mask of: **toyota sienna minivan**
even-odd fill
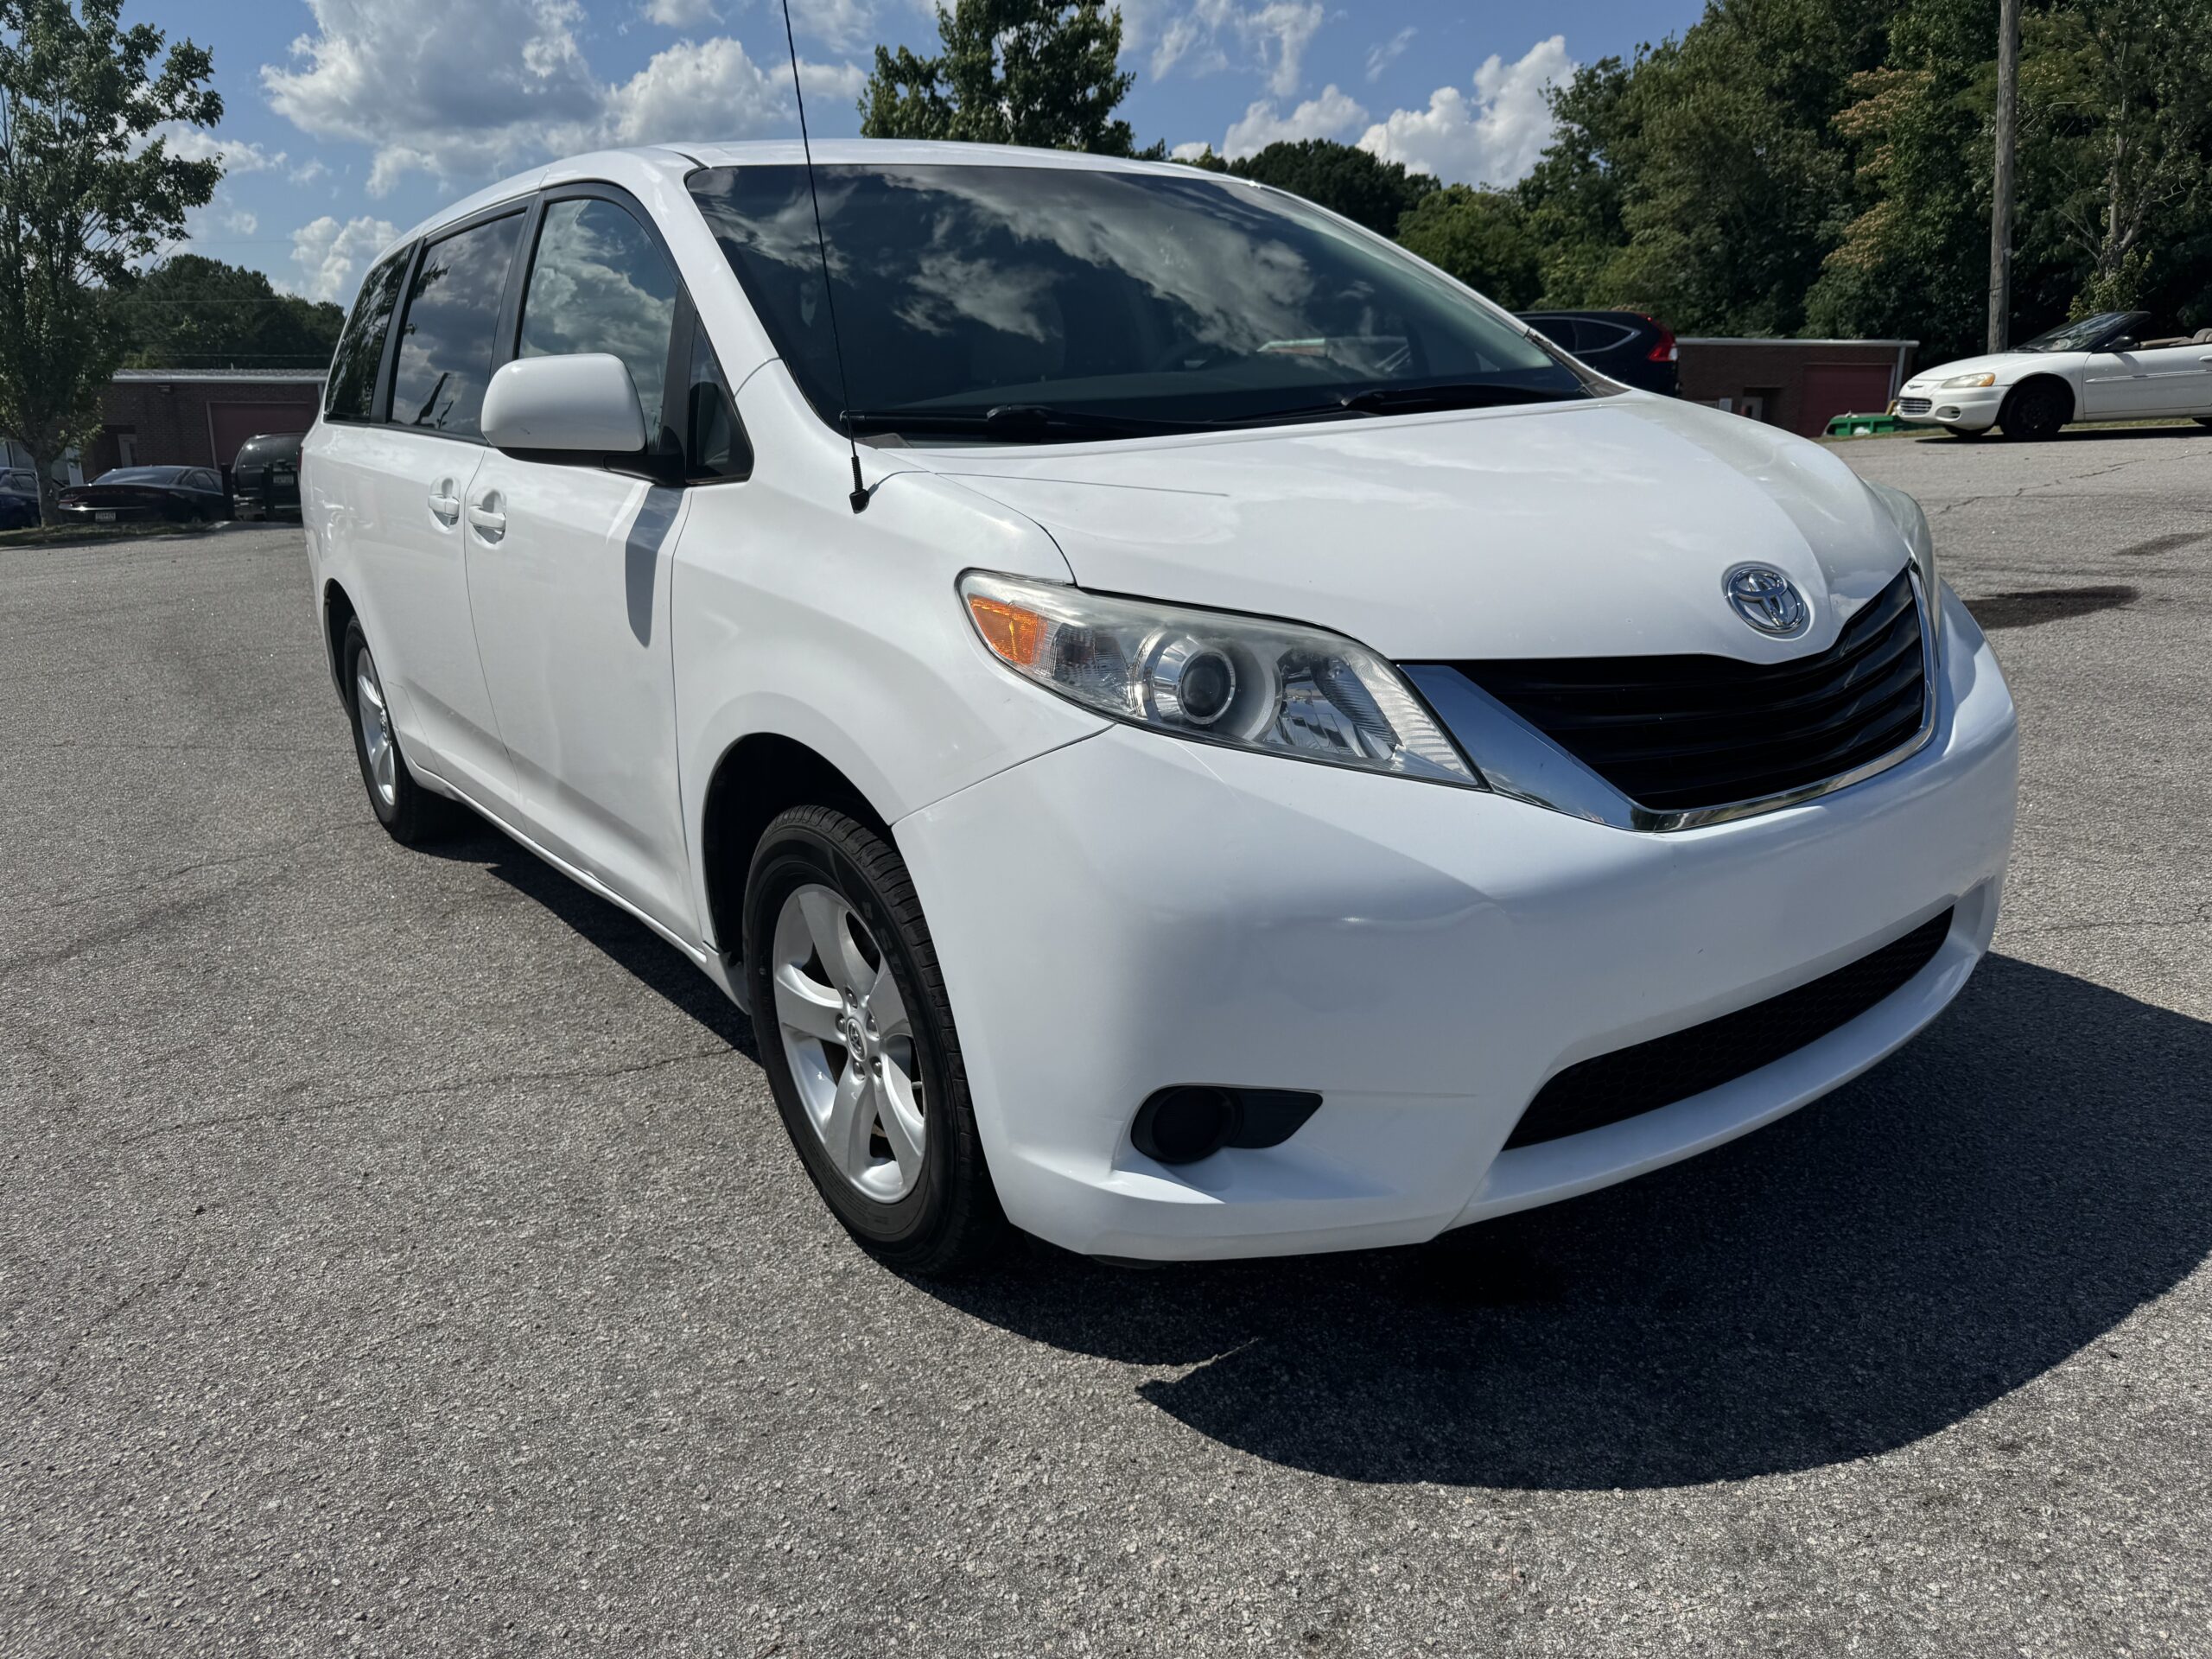
[[[1402,249],[1282,192],[1180,166],[979,147],[856,143],[795,144],[665,146],[587,156],[517,176],[416,227],[367,274],[302,456],[304,518],[316,609],[372,811],[405,844],[451,825],[459,802],[667,939],[748,1011],[790,1138],[827,1205],[862,1244],[910,1271],[972,1262],[1012,1227],[1111,1259],[1227,1257],[1402,1243],[1644,1173],[1739,1136],[1835,1088],[1914,1035],[1955,995],[1990,944],[2014,820],[2016,717],[1985,639],[1939,578],[1916,504],[1774,428],[1615,385]]]

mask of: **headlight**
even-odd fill
[[[1942,389],[1986,388],[1994,385],[1996,378],[1993,372],[1985,372],[1951,377],[1940,383]]]
[[[1904,541],[1919,575],[1923,596],[1929,611],[1931,632],[1940,639],[1942,608],[1933,539],[1925,513],[1917,502],[1906,493],[1878,482],[1862,480],[1866,489],[1882,508]]]
[[[1188,739],[1478,789],[1486,785],[1393,667],[1351,639],[1287,624],[1097,595],[1063,586],[972,572],[959,583],[971,620],[987,647],[1008,667],[1046,689],[1107,716]]]

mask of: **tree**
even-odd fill
[[[1112,113],[1134,84],[1135,74],[1117,70],[1122,34],[1121,14],[1095,0],[955,0],[953,10],[935,10],[943,53],[931,58],[877,47],[874,68],[859,103],[865,137],[965,141],[1085,151],[1124,157],[1136,153],[1132,128]],[[1156,144],[1146,154],[1165,154]]]
[[[1511,193],[1454,184],[1427,194],[1401,220],[1396,238],[1408,249],[1510,310],[1533,308],[1543,286],[1542,249],[1529,228],[1528,211],[1518,196]]]
[[[1409,172],[1402,163],[1386,161],[1358,147],[1319,138],[1273,143],[1250,156],[1226,161],[1208,150],[1193,159],[1193,164],[1283,189],[1350,219],[1386,237],[1395,235],[1402,217],[1439,187],[1432,175]]]
[[[164,53],[165,35],[149,25],[122,26],[119,0],[0,0],[0,266],[9,276],[0,285],[0,429],[10,430],[34,456],[44,522],[55,522],[54,461],[98,430],[99,396],[124,352],[102,292],[127,283],[132,265],[183,233],[186,210],[208,201],[220,177],[220,163],[173,156],[156,130],[167,122],[212,126],[221,116],[220,97],[206,86],[213,69],[208,53],[187,40]]]
[[[344,319],[340,306],[278,294],[264,274],[187,252],[173,257],[116,291],[111,305],[127,342],[127,366],[321,368],[329,364]]]

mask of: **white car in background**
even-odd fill
[[[371,271],[342,340],[301,475],[315,602],[372,811],[399,842],[422,842],[466,805],[654,930],[751,1011],[773,1096],[806,1170],[844,1225],[889,1262],[931,1271],[976,1258],[1010,1222],[1071,1249],[1123,1259],[1256,1255],[1402,1243],[1634,1176],[1735,1138],[1826,1093],[1911,1037],[1956,995],[1991,943],[2014,819],[2015,714],[1974,620],[1939,581],[1922,511],[1816,443],[1606,380],[1395,245],[1276,190],[1179,166],[963,145],[844,144],[683,145],[592,156],[516,177],[410,232]]]
[[[1902,390],[1897,408],[1899,419],[1971,435],[2000,428],[2008,438],[2050,439],[2068,423],[2190,416],[2212,427],[2212,327],[2190,334],[2156,336],[2150,332],[2151,313],[2135,311],[2103,313],[2056,327],[2006,352],[1957,360],[1919,372]]]

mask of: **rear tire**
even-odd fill
[[[793,1144],[823,1201],[860,1244],[893,1269],[931,1276],[980,1263],[1001,1246],[1008,1230],[990,1178],[970,1103],[959,1040],[928,928],[905,863],[882,835],[845,812],[823,805],[787,810],[767,826],[751,862],[744,905],[744,966],[761,1061]]]
[[[375,817],[394,840],[408,847],[423,844],[450,835],[463,821],[456,804],[426,791],[413,776],[402,751],[374,658],[358,620],[349,620],[342,645],[343,683],[359,770]]]
[[[2037,380],[2016,389],[2006,400],[1999,420],[2008,439],[2039,442],[2055,438],[2074,414],[2072,396],[2064,387],[2047,380]]]

